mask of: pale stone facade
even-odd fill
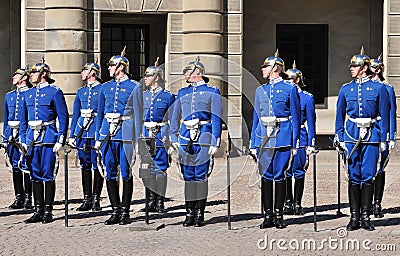
[[[243,107],[246,100],[251,101],[258,83],[244,85],[245,76],[252,75],[259,79],[259,67],[265,57],[275,51],[275,25],[282,23],[304,24],[321,23],[329,23],[329,79],[328,86],[329,94],[324,107],[317,110],[318,121],[317,126],[318,134],[333,134],[333,127],[336,99],[340,85],[350,79],[347,69],[348,58],[364,43],[372,58],[383,49],[384,56],[387,67],[386,74],[389,82],[399,91],[400,73],[398,69],[400,60],[400,0],[353,0],[315,1],[311,0],[297,1],[285,0],[279,1],[233,0],[21,0],[21,2],[9,0],[1,2],[0,30],[1,34],[0,45],[2,51],[0,59],[4,73],[0,74],[0,79],[3,84],[10,84],[10,74],[18,65],[33,64],[39,61],[44,53],[47,63],[51,66],[56,83],[65,93],[70,109],[76,91],[82,84],[79,74],[84,63],[95,58],[100,59],[101,49],[101,27],[105,16],[110,14],[121,15],[120,20],[140,14],[152,15],[161,14],[166,15],[166,39],[164,60],[169,64],[165,67],[169,89],[175,92],[186,84],[182,80],[182,67],[199,54],[213,85],[218,87],[231,104],[225,104],[224,112],[235,144],[239,148],[248,141],[247,127],[243,117],[252,115],[252,109]],[[11,87],[7,85],[0,88],[1,99]],[[251,72],[245,74],[242,68]]]

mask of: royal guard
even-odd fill
[[[98,112],[96,130],[96,138],[95,149],[100,150],[102,160],[100,164],[104,164],[106,172],[106,184],[110,202],[112,207],[112,213],[109,219],[104,222],[107,225],[119,224],[124,225],[130,223],[129,211],[133,192],[133,184],[132,169],[135,162],[135,145],[141,132],[142,124],[142,116],[143,100],[141,84],[130,79],[129,66],[129,62],[125,56],[125,48],[120,55],[116,55],[111,57],[108,63],[108,71],[112,79],[102,85],[99,97]],[[122,181],[122,202],[119,193],[118,179],[119,177],[119,170]]]
[[[8,207],[11,209],[32,209],[32,184],[30,180],[29,170],[27,168],[24,164],[19,162],[21,158],[21,144],[19,144],[20,128],[20,121],[23,104],[21,103],[25,100],[24,93],[33,86],[29,81],[29,68],[19,68],[13,73],[12,82],[16,89],[6,94],[4,102],[4,110],[3,145],[6,150],[6,157],[8,158],[9,168],[12,170],[15,199],[13,203]]]
[[[260,227],[262,229],[269,228],[274,226],[279,229],[287,227],[283,219],[283,210],[285,198],[286,185],[285,180],[285,173],[291,166],[292,157],[297,154],[300,144],[300,133],[301,111],[300,99],[298,90],[295,84],[282,78],[286,78],[284,61],[279,57],[278,50],[274,55],[266,58],[261,68],[263,77],[268,82],[257,88],[255,94],[254,110],[253,121],[250,144],[250,153],[258,158],[258,167],[261,178],[261,185],[262,203],[265,214],[264,220]],[[273,200],[273,182],[275,182],[275,203]],[[275,214],[272,212],[275,208]]]
[[[69,144],[78,149],[78,157],[80,162],[81,168],[83,192],[84,197],[82,205],[76,209],[79,211],[87,211],[91,209],[95,211],[101,210],[100,203],[100,197],[103,185],[103,177],[99,170],[97,163],[97,152],[91,149],[95,143],[95,131],[97,118],[98,102],[102,81],[100,77],[100,65],[90,62],[85,64],[81,72],[81,79],[87,84],[78,90],[74,101],[72,118],[71,122],[70,131]]]
[[[301,116],[300,143],[298,152],[293,158],[291,169],[286,172],[286,197],[284,209],[284,213],[287,214],[303,215],[304,213],[301,204],[304,188],[305,174],[308,167],[309,159],[309,155],[315,151],[316,122],[316,118],[314,98],[312,94],[302,89],[305,87],[302,71],[296,68],[296,64],[294,62],[291,70],[290,68],[285,72],[288,80],[296,84],[300,96],[301,112]],[[294,177],[294,199],[293,201],[292,178]]]
[[[172,145],[171,149],[179,150],[179,161],[182,174],[185,181],[185,194],[186,218],[183,224],[185,227],[192,226],[200,227],[205,225],[204,216],[208,193],[208,177],[212,169],[212,163],[214,154],[218,151],[220,145],[222,126],[222,100],[219,89],[208,84],[209,79],[205,75],[205,67],[198,56],[197,59],[188,63],[183,72],[186,81],[189,85],[179,90],[177,95],[171,120],[170,134]]]
[[[370,77],[371,80],[382,84],[387,90],[389,98],[390,105],[389,118],[389,141],[386,145],[386,149],[381,152],[381,158],[378,173],[375,178],[374,188],[373,213],[376,218],[381,218],[384,216],[382,212],[382,208],[381,204],[384,190],[385,180],[385,168],[389,161],[390,153],[394,151],[395,146],[396,130],[397,130],[396,119],[397,113],[396,115],[397,108],[395,91],[393,86],[384,82],[384,78],[383,74],[384,70],[384,65],[382,57],[382,53],[377,59],[371,59],[371,63],[370,67],[372,74]]]
[[[390,103],[387,91],[386,86],[370,80],[368,75],[371,75],[370,64],[370,58],[366,56],[362,47],[360,54],[355,55],[351,58],[349,68],[353,80],[343,85],[340,89],[337,102],[337,106],[335,130],[335,141],[338,146],[338,150],[343,151],[345,158],[345,167],[349,177],[349,187],[348,189],[351,215],[347,230],[355,230],[361,228],[371,231],[375,229],[369,218],[372,199],[374,191],[374,178],[377,172],[377,165],[380,152],[385,151],[389,133],[389,115]]]
[[[65,143],[68,130],[69,116],[67,107],[63,92],[60,88],[53,84],[55,82],[51,77],[51,68],[45,63],[43,58],[41,63],[35,64],[30,71],[30,82],[35,86],[25,92],[23,104],[21,120],[20,139],[26,149],[26,163],[30,172],[31,180],[33,183],[33,190],[35,209],[33,216],[25,221],[27,223],[33,223],[37,222],[48,223],[53,221],[52,213],[55,195],[55,179],[58,169],[58,153]]]
[[[151,165],[150,176],[143,179],[148,197],[148,210],[151,212],[157,212],[161,213],[165,212],[164,202],[167,184],[167,175],[166,171],[169,166],[169,157],[166,149],[165,144],[169,139],[169,120],[171,120],[173,111],[173,104],[175,100],[175,96],[170,92],[165,89],[164,71],[158,65],[158,57],[154,66],[149,66],[144,73],[144,84],[146,88],[143,94],[143,128],[142,132],[144,137],[149,139],[149,151],[152,161]]]

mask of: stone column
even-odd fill
[[[82,86],[80,74],[82,68],[86,61],[87,41],[87,27],[86,0],[45,0],[45,55],[46,61],[52,69],[52,77],[56,80],[55,84],[61,88],[66,96],[67,103],[70,110],[72,108],[74,96],[78,88]]]

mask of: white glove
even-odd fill
[[[63,146],[61,143],[58,142],[54,145],[53,149],[53,153],[54,151],[55,153],[59,151]]]
[[[297,154],[298,150],[298,148],[292,148],[291,151],[292,156],[295,156]]]
[[[95,150],[99,150],[101,145],[101,141],[97,140],[96,141],[94,147]]]
[[[250,150],[250,154],[256,157],[257,155],[257,149],[253,148],[251,149]]]
[[[7,144],[8,145],[6,142],[2,142],[1,145],[1,147],[6,148],[7,148]]]
[[[312,147],[310,146],[306,148],[306,154],[309,155],[315,152],[315,147]]]
[[[179,142],[175,142],[171,144],[172,148],[175,150],[179,150],[180,146]]]
[[[219,148],[215,146],[210,146],[208,153],[211,157],[212,156],[216,153],[218,152]]]
[[[395,142],[396,141],[393,140],[389,141],[389,145],[388,148],[389,146],[389,151],[392,151],[395,147]]]
[[[386,150],[386,143],[384,142],[380,142],[380,152],[382,152]]]
[[[68,140],[68,144],[74,147],[76,146],[75,141],[76,143],[75,138],[69,138]]]

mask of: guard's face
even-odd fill
[[[263,78],[265,79],[269,78],[269,76],[271,72],[272,66],[268,65],[269,66],[265,66],[261,68]]]
[[[197,67],[193,73],[192,70],[186,70],[184,74],[185,76],[186,81],[190,83],[195,82],[198,80],[195,78],[199,77],[199,69],[198,71]]]
[[[12,81],[13,85],[17,85],[17,84],[19,81],[21,77],[21,75],[20,74],[16,74],[12,77]]]
[[[38,71],[31,71],[30,76],[30,82],[33,83],[37,83],[39,79],[40,72]]]
[[[353,77],[351,78],[358,78],[360,77],[360,73],[362,72],[360,72],[362,68],[362,66],[353,65],[352,64],[349,68],[351,76]]]
[[[89,74],[87,73],[89,73],[87,69],[84,69],[83,71],[82,69],[81,76],[82,81],[85,81],[88,77]]]
[[[146,74],[144,77],[144,81],[146,86],[151,86],[155,80],[155,77],[157,77],[153,74]]]
[[[373,67],[370,67],[370,71],[371,69],[372,73],[377,74],[379,74],[380,71],[381,70]]]

